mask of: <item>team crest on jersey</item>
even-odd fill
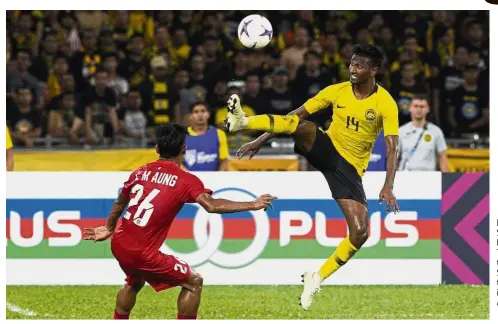
[[[424,139],[426,142],[430,142],[432,138],[430,134],[426,134],[424,137]]]
[[[375,120],[376,116],[376,113],[374,109],[368,109],[365,114],[365,118],[369,121],[371,121]]]

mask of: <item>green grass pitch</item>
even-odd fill
[[[205,286],[198,319],[485,319],[489,318],[489,286],[461,286],[443,285],[441,286],[325,286],[317,296],[311,310],[306,312],[300,308],[298,297],[301,292],[301,286]],[[7,304],[7,319],[111,319],[113,315],[114,303],[119,286],[6,286]],[[178,287],[156,294],[150,286],[145,286],[139,295],[136,305],[130,319],[174,319],[176,315],[176,300],[179,291]]]

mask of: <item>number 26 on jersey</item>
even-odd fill
[[[144,187],[139,184],[135,184],[130,192],[136,195],[131,199],[129,203],[128,208],[135,206],[140,202],[141,202],[136,211],[133,215],[132,221],[135,224],[142,227],[146,226],[154,210],[154,205],[153,207],[152,201],[161,191],[157,189],[153,189],[145,198],[141,201],[141,199],[143,195]],[[131,216],[131,213],[127,211],[124,216],[125,219],[130,220]]]

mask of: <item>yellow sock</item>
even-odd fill
[[[349,237],[346,237],[339,245],[334,252],[328,259],[321,267],[318,272],[319,275],[322,281],[327,278],[335,272],[351,258],[358,250],[350,241]]]
[[[247,117],[247,124],[246,129],[256,130],[268,132],[276,134],[291,134],[295,132],[297,128],[299,121],[299,117],[296,115],[280,116],[282,115],[258,115],[256,116]]]

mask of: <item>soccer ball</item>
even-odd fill
[[[255,14],[245,17],[240,23],[238,29],[238,37],[240,41],[244,46],[248,48],[255,49],[262,48],[268,45],[271,40],[273,35],[273,31],[272,26],[268,19],[260,15]]]

